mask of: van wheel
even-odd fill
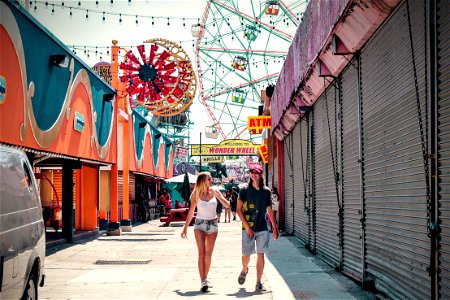
[[[36,282],[37,282],[35,273],[34,272],[30,274],[24,293],[21,299],[22,300],[34,300],[38,299],[38,295],[37,286]]]

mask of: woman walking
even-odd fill
[[[197,210],[197,214],[194,227],[194,231],[198,252],[198,266],[201,283],[201,292],[207,292],[209,287],[211,286],[207,279],[211,264],[211,258],[218,232],[218,222],[216,212],[216,208],[219,200],[224,207],[229,208],[230,206],[219,190],[212,187],[212,178],[209,172],[201,172],[198,175],[195,187],[190,197],[191,204],[184,228],[181,233],[182,238],[187,238],[187,229],[191,221],[196,208]]]

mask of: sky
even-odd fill
[[[145,40],[155,38],[164,38],[180,44],[195,65],[196,61],[195,52],[195,40],[191,32],[191,26],[198,23],[206,9],[207,0],[144,0],[62,1],[40,1],[27,1],[29,12],[70,49],[75,51],[77,56],[90,66],[102,61],[110,62],[109,48],[113,40],[117,40],[119,46],[127,50],[141,44]],[[201,66],[204,79],[201,84],[206,90],[210,84],[209,93],[220,93],[220,91],[230,89],[252,80],[256,80],[281,69],[284,60],[276,57],[259,56],[249,61],[248,73],[253,72],[250,77],[243,76],[229,67],[235,54],[226,56],[210,51],[205,54],[205,59]],[[248,20],[241,19],[223,9],[218,9],[211,6],[208,10],[208,28],[205,41],[210,41],[210,47],[236,49],[252,48],[256,52],[260,49],[267,49],[272,45],[278,50],[287,52],[290,42],[286,42],[270,32],[261,31],[259,39],[255,42],[246,41],[242,34]],[[256,105],[251,98],[251,88],[246,87],[248,94],[248,105],[229,105],[220,99],[211,103],[210,107],[217,118],[225,127],[232,123],[236,126],[238,122],[237,115],[241,118],[246,114],[257,115]],[[217,144],[221,139],[207,139],[204,134],[206,126],[212,125],[213,121],[199,99],[199,86],[191,110],[190,144],[198,144],[202,133],[202,143]],[[264,6],[265,1],[251,1],[247,0],[231,1],[239,5],[239,9],[250,14]],[[295,33],[296,26],[284,23],[284,18],[277,27]],[[270,82],[264,82],[253,87],[253,93],[258,94]],[[295,3],[297,16],[307,5],[301,6],[297,3],[307,2],[303,1],[284,1]],[[262,14],[261,20],[268,24],[276,20]],[[236,131],[229,134],[229,138],[236,136]],[[224,33],[223,38],[218,36],[219,31]],[[276,77],[270,83],[276,84]]]

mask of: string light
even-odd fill
[[[198,23],[200,23],[200,18],[178,17],[156,16],[141,15],[137,15],[138,17],[146,19],[152,19],[152,25],[154,25],[154,19],[161,19],[166,18],[168,26],[170,25],[170,19],[174,20],[182,20],[185,27],[186,23],[186,20],[198,20]],[[78,1],[77,6],[72,6],[66,5],[64,1],[62,1],[61,4],[52,4],[52,6],[60,7],[62,9],[67,6],[71,11],[71,9],[80,10],[87,10],[82,8],[82,1]],[[90,9],[91,13],[114,15],[118,16],[120,13],[112,12],[105,12],[103,11]],[[47,8],[48,4],[49,5],[48,1],[33,1],[37,10],[36,4],[45,4]],[[121,13],[123,17],[136,17],[136,15],[134,14]],[[99,1],[95,1],[96,6],[99,6]],[[132,4],[131,0],[127,0],[130,5]],[[113,0],[110,0],[111,4],[115,4]]]

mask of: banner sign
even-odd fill
[[[219,144],[202,144],[200,149],[200,144],[191,144],[191,156],[199,156],[201,152],[202,157],[203,156],[250,156],[257,155],[258,151],[258,145],[253,144],[253,142],[245,140],[237,139],[233,139],[229,140],[224,140]]]
[[[259,130],[266,129],[270,129],[271,127],[271,116],[249,116],[248,119],[248,124],[247,126],[249,131],[253,130],[257,131]]]
[[[209,163],[222,163],[223,161],[223,156],[204,156],[206,157],[202,157],[202,163],[208,164]]]
[[[267,164],[268,162],[269,152],[268,143],[268,139],[264,139],[264,144],[260,145],[259,148],[259,152],[262,159],[263,163]]]
[[[185,162],[187,161],[188,152],[188,148],[184,147],[179,147],[178,145],[175,149],[175,155],[174,159]]]

